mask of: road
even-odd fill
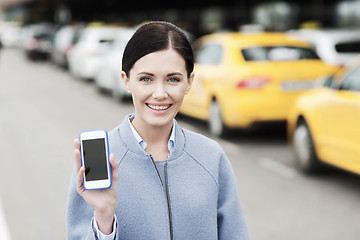
[[[20,50],[12,49],[2,49],[0,53],[0,203],[5,220],[0,222],[0,230],[8,227],[12,240],[49,240],[66,239],[66,229],[65,218],[68,187],[73,165],[73,139],[77,137],[81,130],[99,128],[110,130],[119,124],[126,115],[133,112],[132,102],[119,103],[107,96],[99,94],[92,84],[75,79],[67,72],[46,62],[29,62]],[[256,240],[336,240],[340,239],[351,240],[360,239],[360,177],[337,170],[329,170],[317,176],[307,176],[295,171],[292,154],[287,144],[284,126],[268,126],[257,131],[248,133],[238,132],[227,138],[217,139],[227,153],[236,174],[239,193],[247,218],[251,239]],[[204,123],[180,116],[179,122],[182,126],[210,137]]]

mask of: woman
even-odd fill
[[[132,94],[135,112],[124,119],[121,125],[111,131],[109,135],[113,184],[111,188],[104,190],[84,190],[82,183],[84,169],[80,164],[79,142],[75,139],[75,168],[70,189],[67,218],[69,239],[124,239],[139,240],[190,239],[203,240],[222,239],[226,240],[249,239],[245,219],[238,197],[235,178],[230,164],[224,152],[216,142],[200,135],[181,128],[174,119],[180,108],[184,97],[190,89],[194,76],[193,70],[194,62],[191,47],[184,33],[174,25],[164,22],[150,22],[140,27],[129,41],[123,55],[122,76],[128,91]]]

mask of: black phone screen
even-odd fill
[[[106,154],[105,143],[105,139],[101,138],[100,139],[82,140],[85,170],[85,175],[86,181],[92,181],[99,180],[108,179],[107,163]]]

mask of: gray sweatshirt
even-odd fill
[[[121,125],[114,129],[109,134],[110,152],[114,153],[115,158],[118,163],[118,194],[116,214],[117,222],[115,239],[124,240],[218,240],[245,240],[249,239],[246,222],[237,191],[235,178],[229,161],[219,144],[210,139],[182,128],[175,122],[175,144],[174,149],[167,160],[162,162],[154,162],[151,155],[146,153],[138,143],[132,132],[128,121],[126,117]],[[76,191],[76,172],[74,171],[71,182],[68,202],[67,217],[67,223],[68,239],[97,239],[92,223],[93,215],[93,210]]]

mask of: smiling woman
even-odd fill
[[[158,133],[154,136],[160,136],[159,132],[170,132],[172,125],[172,119],[175,117],[179,110],[185,95],[190,89],[194,74],[186,72],[184,59],[174,49],[167,49],[148,54],[139,59],[133,66],[129,72],[128,77],[124,70],[122,75],[128,90],[132,95],[135,108],[135,117],[132,123],[135,128],[144,135],[142,136],[146,142],[152,142],[151,135],[153,134],[148,131],[144,131],[144,129],[150,129]],[[154,157],[157,161],[158,157],[153,153]],[[167,142],[167,139],[163,139]]]
[[[194,77],[193,68],[194,63],[191,46],[182,30],[167,22],[151,22],[140,27],[129,41],[123,55],[123,70],[122,75],[126,87],[132,97],[136,112],[123,119],[123,123],[109,133],[113,184],[108,190],[84,190],[82,183],[82,174],[84,170],[80,167],[79,142],[75,141],[76,170],[73,175],[68,210],[68,239],[159,239],[235,240],[248,239],[248,233],[245,219],[238,195],[235,177],[229,161],[219,144],[210,139],[182,128],[176,123],[175,116],[179,111],[185,95],[189,92]]]

